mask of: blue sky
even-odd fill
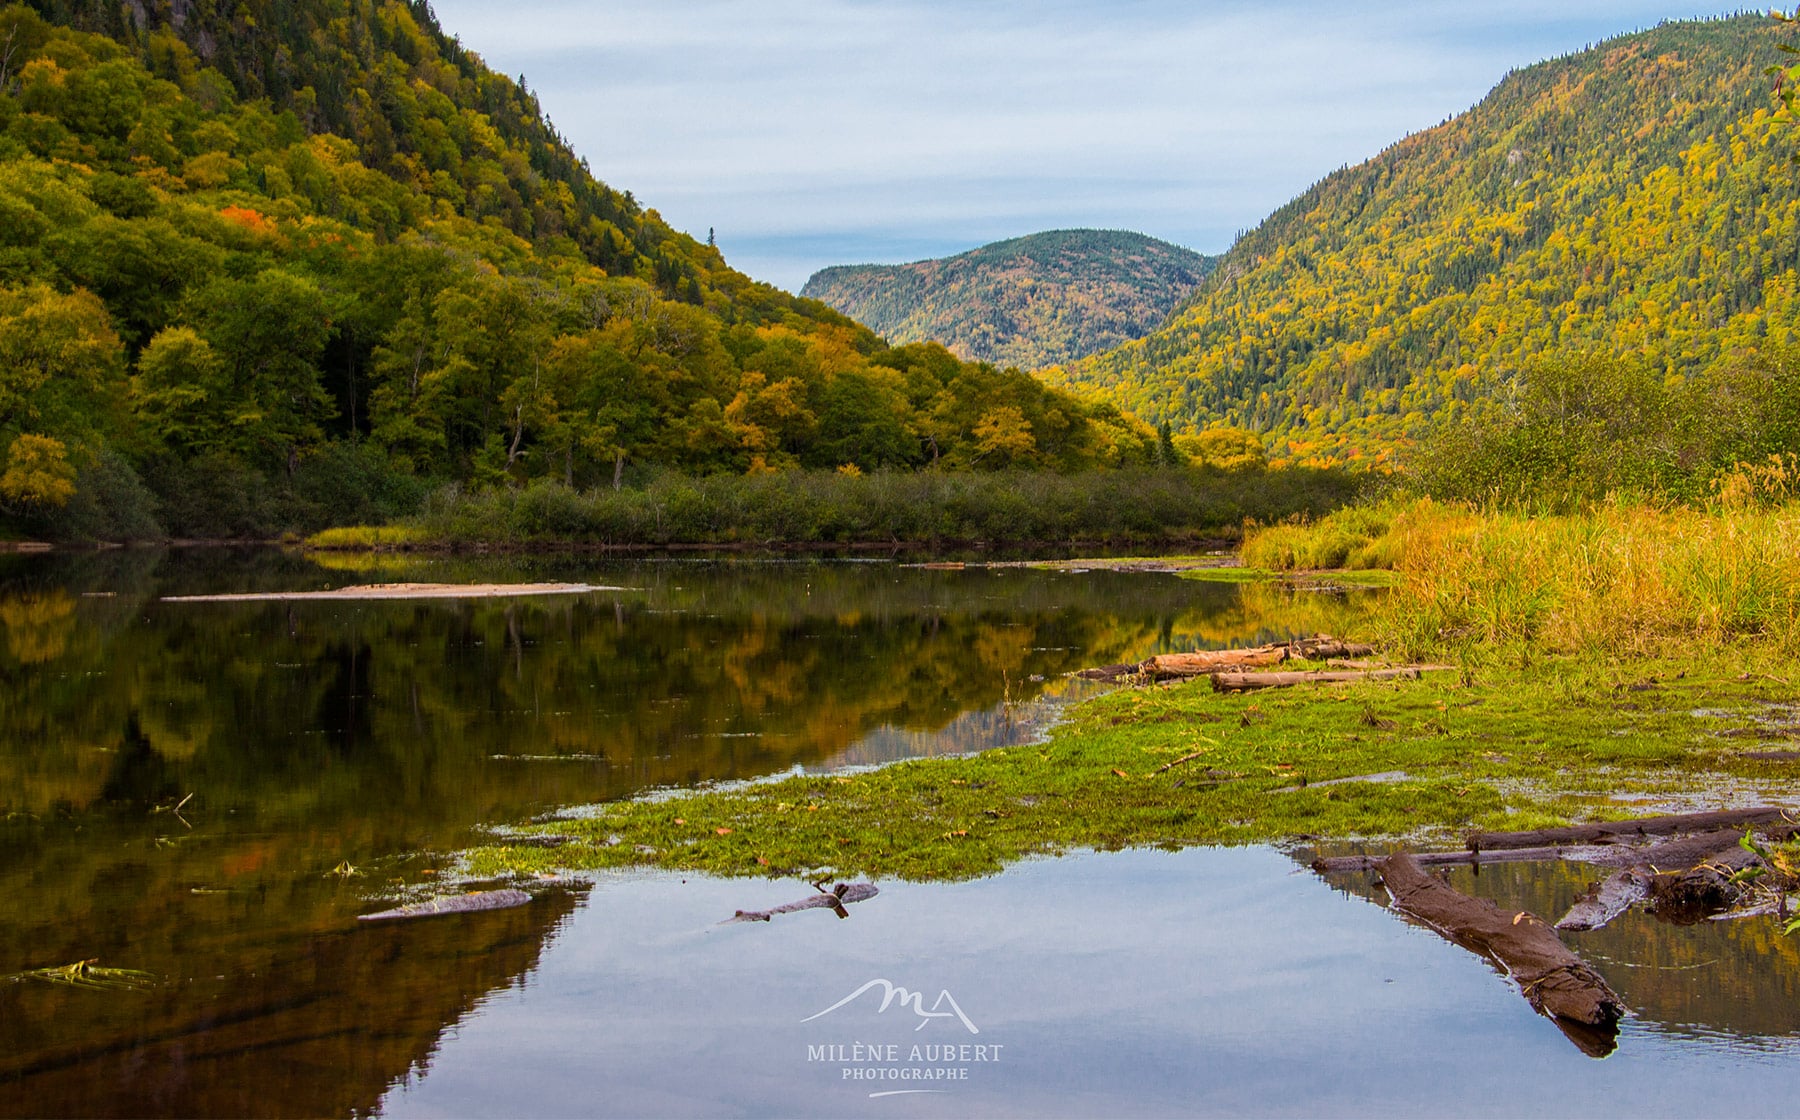
[[[1318,178],[1469,107],[1511,69],[1666,20],[1723,12],[1698,0],[1516,0],[1510,3],[1110,0],[433,0],[441,23],[495,68],[527,79],[557,126],[603,181],[658,209],[671,224],[703,238],[711,227],[731,263],[755,277],[797,291],[813,270],[833,264],[918,260],[1048,228],[1129,228],[1212,253]]]

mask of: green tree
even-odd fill
[[[225,382],[220,400],[231,450],[250,459],[275,464],[292,476],[304,452],[323,438],[322,421],[334,412],[334,403],[322,386],[318,361],[331,332],[325,299],[314,281],[282,268],[268,268],[245,280],[221,279],[205,287],[198,300],[203,333],[225,368]]]

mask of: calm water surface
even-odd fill
[[[756,925],[716,925],[734,911],[791,902],[807,885],[616,876],[542,896],[520,910],[363,928],[353,916],[430,885],[482,828],[654,789],[980,749],[1033,734],[1031,706],[1058,698],[1072,669],[1331,626],[1331,603],[1140,574],[917,570],[890,563],[317,561],[290,554],[204,551],[0,559],[0,975],[88,959],[161,977],[151,991],[88,991],[34,981],[0,982],[0,1113],[12,1115],[1017,1115],[1601,1112],[1692,1115],[1788,1111],[1800,961],[1766,924],[1681,930],[1631,918],[1581,946],[1640,1012],[1607,1062],[1585,1059],[1479,961],[1393,919],[1362,880],[1323,883],[1274,851],[1096,854],[1030,863],[978,884],[888,885],[841,921],[818,909]],[[322,587],[385,580],[574,580],[632,588],[565,599],[444,603],[165,604],[162,595]],[[1552,910],[1581,885],[1563,869],[1508,869],[1476,887]],[[882,988],[802,1023],[876,978],[922,993],[920,1017],[900,997],[878,1014]]]

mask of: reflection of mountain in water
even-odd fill
[[[1600,930],[1563,934],[1563,941],[1605,977],[1637,1019],[1670,1034],[1701,1037],[1724,1035],[1747,1040],[1800,1038],[1794,1007],[1800,1006],[1800,939],[1784,936],[1771,917],[1676,926],[1635,909]],[[1554,923],[1605,870],[1564,863],[1519,863],[1454,869],[1448,880],[1461,891],[1534,913]],[[1350,894],[1385,905],[1388,897],[1369,874],[1333,875],[1330,882]]]

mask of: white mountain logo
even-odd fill
[[[836,1003],[801,1021],[810,1022],[838,1011],[869,992],[878,990],[883,994],[877,1013],[883,1013],[896,1004],[913,1012],[920,1020],[914,1030],[921,1030],[936,1019],[956,1019],[972,1034],[979,1034],[979,1028],[970,1020],[947,990],[942,990],[928,1010],[924,1005],[924,993],[912,991],[895,985],[886,979],[877,978],[867,982]]]

